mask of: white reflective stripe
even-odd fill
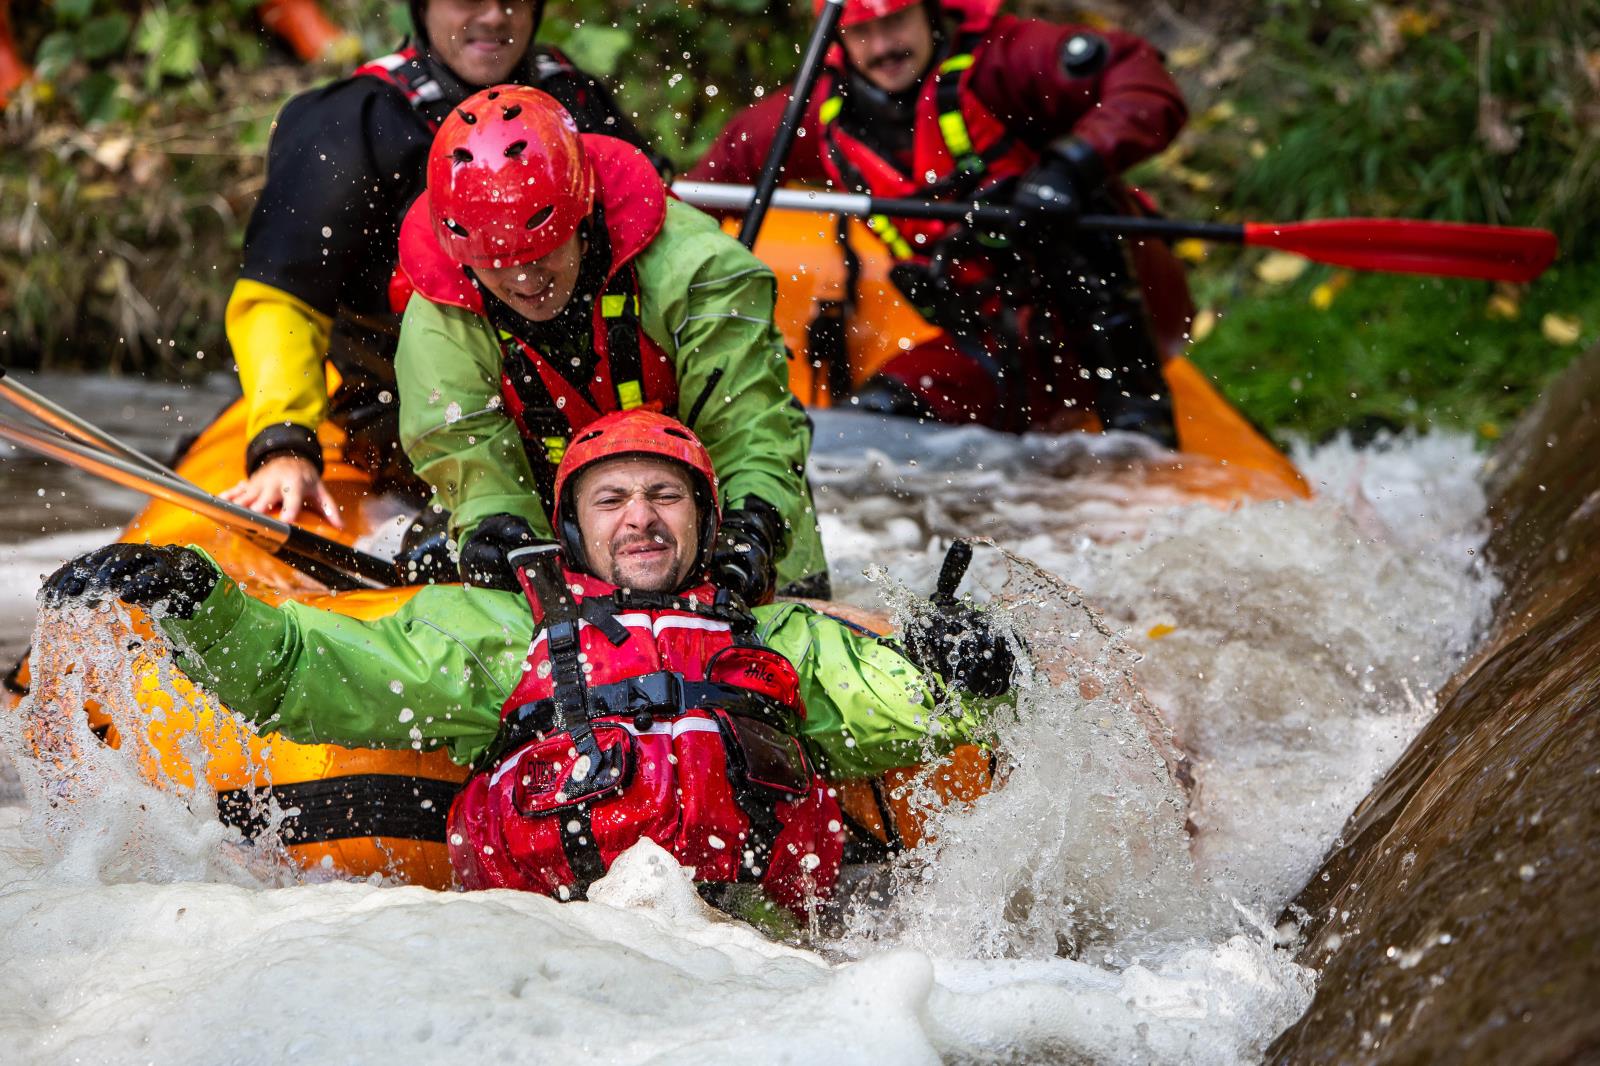
[[[731,632],[730,622],[687,615],[663,615],[653,619],[650,614],[642,612],[630,612],[612,616],[623,626],[648,632],[653,636],[658,635],[664,630],[676,628],[693,629],[711,632]],[[530,646],[530,653],[536,648],[541,640],[546,638],[547,630],[541,629]],[[580,619],[579,632],[593,627],[587,620]]]
[[[668,615],[656,619],[653,624],[653,630],[657,635],[663,630],[676,628],[691,629],[713,632],[731,632],[731,625],[726,621],[689,616],[678,616]]]
[[[669,735],[674,738],[690,733],[720,733],[716,720],[696,717],[686,717],[667,722],[657,722],[647,730],[640,730],[627,720],[609,724],[619,725],[635,736],[657,735]]]
[[[505,774],[514,769],[531,749],[531,745],[526,745],[511,758],[502,764],[491,776],[488,786],[492,789]]]

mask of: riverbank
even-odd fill
[[[1090,5],[1086,19],[1124,22],[1162,46],[1192,105],[1191,125],[1171,149],[1132,172],[1174,216],[1263,220],[1365,214],[1552,226],[1567,255],[1545,278],[1526,287],[1344,273],[1252,253],[1184,246],[1200,311],[1193,356],[1246,412],[1276,436],[1320,438],[1340,428],[1461,428],[1492,441],[1580,348],[1600,334],[1600,239],[1600,54],[1567,47],[1600,34],[1600,13],[1545,0],[1501,12],[1458,1],[1416,9],[1335,0],[1325,3]],[[201,18],[230,0],[193,0],[159,23],[129,22],[115,45],[96,45],[88,21],[71,22],[66,4],[17,17],[25,47],[55,41],[34,87],[20,92],[0,123],[0,202],[22,206],[0,213],[0,360],[7,365],[94,369],[190,381],[229,364],[220,316],[237,267],[241,231],[260,187],[270,122],[284,98],[332,74],[296,65],[245,18]],[[733,108],[786,79],[807,14],[731,4],[710,21],[659,0],[634,5],[586,0],[551,11],[543,36],[616,84],[624,104],[679,163],[692,161]],[[376,0],[335,0],[327,6],[375,55],[398,40],[403,5]],[[1030,10],[1065,18],[1062,4],[1032,3]]]

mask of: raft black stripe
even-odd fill
[[[256,837],[267,827],[264,797],[270,794],[282,809],[299,809],[299,813],[286,817],[279,830],[288,844],[311,844],[351,838],[381,837],[443,843],[449,808],[460,786],[453,782],[405,775],[362,774],[275,785],[258,790],[255,811],[244,788],[218,792],[219,815],[224,823],[238,827],[248,839]]]

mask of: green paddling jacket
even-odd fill
[[[584,146],[595,171],[610,260],[601,294],[592,299],[592,352],[538,352],[519,331],[520,316],[500,310],[433,238],[425,195],[412,207],[401,232],[401,262],[416,291],[405,312],[396,360],[402,444],[416,469],[452,513],[450,534],[461,544],[484,518],[502,512],[522,517],[538,535],[551,536],[546,510],[555,465],[574,431],[608,411],[650,404],[685,423],[704,441],[721,479],[721,497],[729,509],[757,496],[777,509],[787,524],[788,547],[778,566],[779,588],[826,569],[804,470],[811,444],[810,422],[788,388],[788,352],[773,319],[777,288],[773,273],[707,216],[668,196],[658,176],[638,149],[609,137],[585,135]]]
[[[158,623],[175,644],[180,664],[193,679],[262,729],[298,742],[381,748],[447,749],[454,762],[470,764],[489,746],[500,726],[500,711],[520,678],[536,628],[523,594],[447,585],[425,587],[391,615],[366,622],[290,601],[274,608],[248,595],[224,574],[191,619],[163,618]],[[935,706],[939,693],[915,664],[874,636],[798,603],[786,602],[755,608],[758,640],[787,657],[797,668],[808,716],[794,725],[826,778],[839,781],[871,776],[928,759],[975,740],[991,703],[965,697]]]

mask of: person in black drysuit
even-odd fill
[[[538,87],[561,101],[582,131],[604,133],[638,144],[663,171],[665,160],[650,150],[605,86],[554,49],[533,43],[544,0],[410,0],[415,37],[395,53],[364,65],[351,76],[295,97],[283,108],[269,147],[267,181],[246,232],[243,265],[227,309],[227,329],[248,407],[246,479],[222,494],[235,502],[294,521],[302,509],[320,512],[336,526],[342,522],[321,477],[323,454],[315,431],[330,418],[348,434],[345,457],[374,474],[381,489],[406,491],[420,503],[427,495],[399,450],[392,360],[406,291],[396,271],[398,228],[407,209],[424,187],[424,167],[434,131],[451,109],[483,86],[512,82]],[[331,398],[326,387],[324,360],[331,361],[342,379]]]

